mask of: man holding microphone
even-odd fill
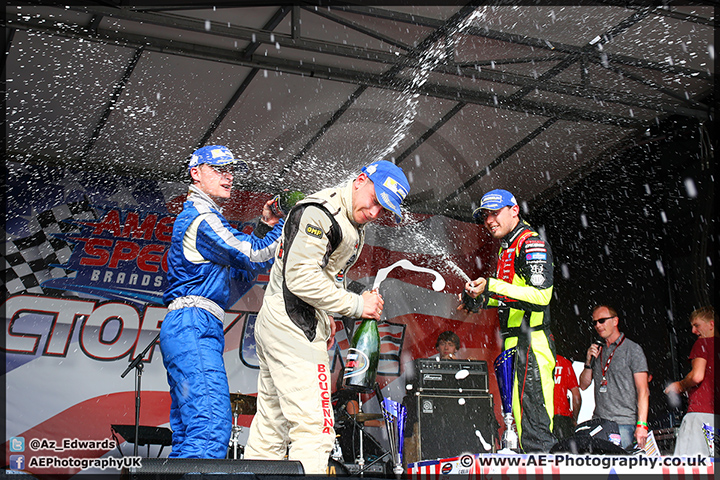
[[[586,390],[594,380],[595,409],[592,417],[614,421],[618,424],[621,436],[621,447],[626,449],[632,446],[634,437],[639,448],[644,448],[648,434],[647,420],[649,403],[648,368],[646,358],[641,347],[621,333],[618,328],[619,318],[617,313],[611,306],[599,305],[592,311],[592,320],[594,328],[603,341],[593,343],[587,351],[586,362],[579,382],[581,390]]]

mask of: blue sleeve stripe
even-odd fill
[[[235,237],[230,230],[227,229],[216,215],[210,215],[204,219],[218,237],[228,245],[246,255],[251,262],[264,262],[274,258],[275,253],[278,241],[277,240],[264,248],[257,250],[253,250],[253,246],[251,242],[247,241],[242,241]]]

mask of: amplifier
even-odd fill
[[[451,360],[419,359],[415,361],[417,391],[422,392],[448,392],[487,393],[489,388],[487,363],[483,361],[469,360]]]

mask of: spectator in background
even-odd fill
[[[690,317],[690,322],[692,326],[692,333],[699,337],[694,344],[689,356],[692,366],[691,370],[682,380],[671,383],[665,390],[672,403],[679,404],[678,394],[686,393],[689,399],[688,410],[682,421],[678,433],[674,454],[675,456],[708,455],[709,453],[702,426],[705,423],[717,428],[717,417],[714,413],[714,360],[718,354],[714,346],[714,340],[718,335],[715,325],[717,316],[713,307],[709,306],[695,310]]]
[[[460,340],[457,334],[452,331],[443,331],[437,338],[435,347],[438,353],[430,358],[441,360],[453,360],[458,359],[457,352],[460,348]]]
[[[615,309],[606,305],[601,305],[594,308],[592,315],[592,320],[595,330],[603,341],[602,347],[595,343],[591,345],[587,352],[585,365],[579,383],[581,389],[585,390],[594,381],[595,410],[592,418],[600,418],[617,422],[620,431],[622,448],[627,449],[632,446],[634,436],[639,448],[644,448],[648,433],[647,419],[649,404],[648,371],[647,361],[642,348],[618,330],[619,318]]]
[[[564,357],[557,355],[554,373],[555,384],[554,391],[554,410],[553,433],[560,440],[572,436],[577,425],[577,420],[582,402],[578,381],[571,362]],[[571,393],[572,405],[570,399],[567,393]]]

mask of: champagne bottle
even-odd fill
[[[305,193],[298,191],[284,191],[281,192],[273,198],[273,202],[270,207],[273,213],[277,216],[285,216],[297,202],[305,198]]]
[[[353,336],[351,344],[347,354],[344,377],[344,387],[360,393],[371,393],[374,389],[376,379],[379,356],[380,340],[377,322],[373,319],[364,319]]]

